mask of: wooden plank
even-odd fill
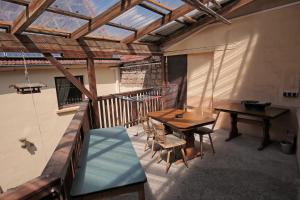
[[[85,95],[90,99],[96,101],[97,97],[95,96],[82,85],[67,69],[65,69],[63,65],[58,61],[50,54],[48,53],[44,53],[45,58],[50,61],[50,63],[56,67],[59,71],[63,73],[68,80],[77,88]]]
[[[216,21],[215,20],[215,19],[208,16],[205,17],[205,18],[195,23],[194,23],[188,27],[179,30],[174,33],[163,39],[162,38],[161,44],[160,46],[164,49],[186,38],[190,35],[204,28],[208,25]],[[234,1],[221,9],[218,13],[226,17],[226,15],[232,14],[246,5],[254,1],[255,0],[236,0],[238,1]]]
[[[115,126],[112,124],[114,123],[113,120],[113,112],[112,107],[113,107],[112,103],[112,99],[107,99],[108,103],[109,112],[109,116],[108,114],[110,121],[110,127],[111,127]]]
[[[137,29],[130,27],[124,25],[111,22],[109,22],[105,24],[111,26],[118,28],[134,32],[138,31],[137,30]]]
[[[92,58],[88,58],[87,61],[87,69],[88,75],[89,87],[90,91],[93,96],[92,104],[93,110],[94,128],[100,128],[100,123],[99,112],[97,98],[97,94],[96,77],[95,72],[94,61]]]
[[[55,0],[31,0],[31,1],[24,11],[20,14],[14,22],[12,28],[11,33],[16,34],[20,34],[24,31],[43,13]]]
[[[118,125],[122,125],[121,124],[122,120],[121,122],[122,117],[121,108],[121,103],[120,102],[121,100],[117,98],[117,100],[116,98],[117,102],[118,116]]]
[[[76,39],[77,39],[90,33],[106,23],[112,20],[123,13],[142,2],[142,0],[122,0],[117,3],[91,20],[89,23],[87,23],[81,27],[76,30],[71,34],[71,38]]]
[[[70,33],[63,31],[62,31],[55,29],[43,28],[36,26],[31,25],[31,26],[26,29],[26,32],[41,34],[44,34],[56,36],[69,37]]]
[[[8,33],[0,32],[0,51],[7,52],[17,52],[24,51],[22,52],[43,53],[63,53],[65,58],[85,58],[89,57],[88,54],[92,54],[96,58],[110,58],[114,55],[161,55],[160,48],[156,45],[134,44],[128,44],[128,45],[117,42],[109,41],[85,40],[82,42],[72,39],[60,37],[53,36],[25,34],[16,36]]]
[[[170,12],[174,11],[173,10],[162,4],[154,0],[145,0],[148,2],[156,6],[161,8]]]
[[[101,121],[101,128],[104,128],[105,127],[104,120],[104,116],[103,103],[102,99],[100,96],[101,99],[98,98],[99,108],[100,115]]]
[[[130,43],[153,31],[161,26],[166,24],[194,10],[195,9],[191,6],[186,4],[184,4],[170,13],[161,18],[154,21],[148,25],[138,30],[136,33],[129,36],[122,40],[123,43]]]

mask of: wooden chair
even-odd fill
[[[171,165],[170,162],[170,155],[173,150],[174,156],[175,158],[175,149],[179,147],[181,147],[180,148],[184,163],[185,163],[186,167],[188,167],[187,161],[186,160],[185,153],[183,147],[186,143],[186,141],[175,136],[176,135],[170,134],[166,135],[166,133],[163,125],[153,123],[154,133],[154,142],[160,146],[159,153],[157,158],[157,162],[160,162],[162,150],[166,150],[167,152],[167,156],[166,173],[167,173]]]
[[[143,117],[142,120],[142,125],[144,132],[145,133],[147,137],[146,142],[144,147],[144,151],[148,150],[147,149],[148,143],[149,145],[149,140],[152,139],[151,146],[151,155],[153,158],[154,144],[154,132],[155,132],[154,128],[150,126],[149,118]]]
[[[215,153],[215,151],[212,140],[211,135],[214,131],[215,126],[218,118],[220,114],[220,113],[219,111],[216,115],[215,122],[213,123],[211,128],[206,127],[202,127],[196,128],[198,129],[194,132],[199,135],[200,141],[200,154],[202,160],[203,157],[203,137],[204,135],[208,135],[210,142],[213,153]]]

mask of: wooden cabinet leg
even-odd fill
[[[238,136],[239,136],[237,125],[237,118],[238,114],[236,113],[230,113],[231,119],[231,129],[229,133],[229,137],[224,141],[228,141]]]
[[[138,194],[138,196],[139,200],[145,200],[145,194],[144,185],[139,189]]]
[[[259,151],[263,150],[270,142],[269,130],[271,125],[270,120],[268,119],[264,119],[263,122],[264,122],[263,125],[263,136],[261,144],[258,148]]]

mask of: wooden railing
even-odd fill
[[[112,127],[120,125],[128,127],[136,125],[138,122],[138,116],[145,116],[147,112],[150,112],[160,110],[162,106],[161,99],[160,97],[162,92],[160,88],[149,88],[151,89],[146,89],[115,94],[108,95],[106,96],[102,96],[98,97],[99,108],[100,116],[100,128]],[[135,101],[130,101],[121,99],[116,96],[131,97],[140,97],[144,95],[149,96],[149,100],[142,103],[138,103]]]
[[[11,189],[0,195],[0,200],[28,200],[51,199],[70,199],[70,191],[72,182],[76,171],[83,142],[85,135],[92,126],[92,113],[90,109],[91,107],[88,102],[83,102],[74,116],[65,132],[50,159],[40,176],[25,183],[15,188]],[[148,112],[155,111],[161,109],[161,98],[153,98],[145,103],[138,103],[136,102],[123,100],[116,97],[116,95],[119,95],[127,97],[134,97],[144,95],[148,95],[151,97],[157,97],[161,95],[161,89],[147,89],[110,95],[98,97],[100,116],[100,125],[102,128],[107,127],[111,127],[121,125],[132,126],[138,123],[138,117],[139,113],[144,116]]]
[[[76,169],[81,150],[81,148],[85,134],[89,131],[90,127],[90,117],[89,102],[83,102],[80,106],[78,112],[74,116],[64,134],[55,150],[42,173],[40,176],[6,192],[0,195],[0,199],[7,200],[28,200],[51,199],[69,199],[71,184],[75,174],[75,169]]]

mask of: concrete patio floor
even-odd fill
[[[207,140],[205,140],[204,153],[204,159],[198,158],[188,161],[189,169],[182,163],[171,165],[169,172],[165,175],[165,161],[156,164],[156,155],[152,159],[150,155],[150,150],[144,152],[145,136],[142,132],[137,136],[134,136],[137,126],[128,129],[129,134],[135,149],[145,170],[149,182],[145,186],[146,200],[180,200],[178,199],[191,200],[300,200],[300,180],[295,155],[288,155],[281,153],[279,144],[273,143],[262,151],[256,151],[261,139],[244,135],[228,142],[224,141],[227,136],[227,131],[223,130],[218,130],[213,135],[213,142],[217,153],[213,155]],[[138,199],[137,194],[132,193],[127,195],[120,196],[112,199]],[[198,145],[199,138],[196,137],[196,145]],[[140,127],[138,131],[143,132]]]

